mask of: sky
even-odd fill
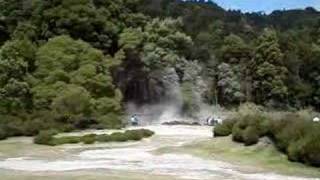
[[[245,12],[251,12],[264,11],[265,13],[269,13],[273,11],[273,10],[292,9],[299,9],[311,6],[319,10],[320,10],[320,0],[212,0],[221,6],[226,9],[239,9]]]

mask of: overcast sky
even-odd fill
[[[259,11],[263,11],[267,13],[269,13],[274,10],[283,9],[290,9],[303,8],[311,6],[316,8],[316,9],[320,10],[320,0],[212,0],[217,3],[221,6],[227,9],[239,9],[246,12]]]

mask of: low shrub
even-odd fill
[[[252,126],[247,127],[245,130],[244,130],[242,135],[242,139],[244,142],[246,146],[254,145],[254,144],[258,143],[259,139],[259,136],[257,128]]]
[[[300,111],[296,113],[286,113],[285,115],[281,114],[281,116],[268,116],[269,119],[266,118],[261,108],[249,104],[240,108],[235,118],[234,122],[230,122],[226,121],[220,125],[216,126],[214,130],[215,136],[225,136],[229,135],[231,130],[232,134],[232,138],[234,141],[243,143],[248,146],[258,143],[260,137],[267,136],[272,139],[279,150],[287,154],[289,160],[292,161],[300,162],[314,166],[320,167],[320,123],[316,123],[312,121],[312,115],[310,115],[310,111]]]
[[[144,136],[143,132],[140,130],[128,130],[126,131],[125,131],[124,135],[126,136],[127,140],[132,140],[137,141],[141,140]]]
[[[76,144],[81,142],[81,137],[73,136],[68,136],[70,137],[65,137],[53,138],[51,142],[53,142],[50,144],[57,146],[55,145],[71,144]]]
[[[111,141],[120,142],[124,142],[129,140],[128,136],[124,133],[118,132],[114,132],[116,133],[113,133],[110,135]]]
[[[150,137],[154,135],[154,132],[150,130],[146,129],[139,129],[139,131],[141,131],[143,135],[143,137]]]
[[[314,129],[305,139],[305,143],[303,144],[302,145],[300,153],[300,157],[299,160],[310,165],[320,167],[320,139],[319,141],[320,133],[320,127],[318,126],[317,130],[315,127]]]
[[[97,135],[93,134],[88,134],[90,135],[86,135],[82,137],[81,136],[81,141],[85,144],[91,144],[95,143]]]
[[[290,144],[300,140],[301,139],[303,139],[306,135],[312,131],[313,127],[312,127],[314,123],[311,121],[306,120],[297,115],[292,114],[286,116],[282,119],[278,121],[273,121],[272,124],[272,131],[271,135],[272,137],[275,141],[278,148],[282,151],[287,153],[288,148]]]
[[[82,142],[85,144],[92,144],[96,142],[96,141],[101,142],[123,142],[132,140],[133,141],[137,141],[147,137],[153,136],[154,132],[146,129],[140,129],[138,130],[128,130],[124,132],[116,132],[109,135],[110,134],[95,135],[97,134],[90,134],[82,136],[73,136],[59,137],[55,137],[53,136],[57,133],[53,133],[50,131],[41,131],[38,136],[35,137],[34,142],[37,144],[41,144],[54,146],[58,145],[67,144],[73,144]]]
[[[232,137],[233,141],[239,142],[243,142],[244,141],[243,138],[242,133],[243,135],[243,130],[239,128],[239,127],[235,125],[232,130]]]
[[[217,124],[214,128],[213,132],[215,137],[224,136],[228,136],[232,133],[232,129],[233,127],[236,122],[236,120],[232,119],[226,119],[228,120],[224,120],[222,124]]]
[[[285,119],[274,123],[277,130],[272,132],[274,132],[273,136],[275,143],[279,149],[287,154],[289,160],[294,161],[302,162],[310,165],[320,167],[320,139],[319,141],[320,133],[320,125],[313,123],[310,119],[309,121],[305,119],[297,117],[293,119]]]
[[[56,133],[56,131],[52,130],[47,130],[45,131],[40,131],[38,135],[34,138],[34,142],[35,144],[50,145],[56,145],[53,142],[53,137]]]
[[[104,134],[102,135],[98,135],[96,138],[97,141],[100,142],[108,142],[112,141],[111,136],[109,135]]]
[[[289,160],[292,161],[301,161],[300,156],[301,158],[301,152],[303,151],[303,147],[305,146],[306,141],[303,139],[290,143],[286,149],[288,157]]]

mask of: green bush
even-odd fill
[[[52,130],[48,130],[44,131],[40,131],[38,135],[34,138],[34,142],[35,144],[50,145],[56,145],[51,141],[53,141],[53,137],[56,133],[56,131]]]
[[[213,132],[214,130],[214,136],[218,137],[219,136],[228,136],[232,133],[232,129],[234,125],[236,122],[236,120],[232,119],[226,119],[228,120],[224,120],[222,124],[218,124],[214,127]]]
[[[320,139],[319,141],[320,133],[320,124],[312,122],[310,116],[305,113],[292,113],[272,119],[267,119],[263,112],[255,113],[259,110],[250,110],[249,105],[236,115],[236,120],[230,122],[226,121],[220,125],[216,126],[214,130],[215,136],[225,136],[229,135],[231,129],[232,135],[232,139],[237,142],[241,142],[248,146],[258,143],[260,137],[267,136],[273,140],[278,149],[287,154],[289,160],[300,162],[314,166],[320,167]]]
[[[125,131],[124,135],[126,136],[127,140],[132,140],[137,141],[141,140],[144,136],[143,132],[139,130],[128,130],[126,131]]]
[[[110,135],[111,141],[120,142],[124,142],[129,140],[128,137],[127,135],[126,137],[126,134],[118,132],[114,132],[116,133],[113,133]]]
[[[52,145],[56,145],[71,144],[76,144],[81,142],[81,137],[73,136],[69,136],[67,137],[53,138],[52,141]]]
[[[275,143],[279,149],[287,154],[289,160],[302,162],[314,166],[320,166],[320,139],[319,141],[320,133],[320,125],[311,121],[311,119],[307,119],[297,114],[290,114],[277,121],[273,121],[272,126],[271,136],[274,140]]]
[[[287,151],[288,159],[291,161],[300,161],[301,155],[302,150],[303,152],[303,148],[305,145],[306,141],[303,139],[293,142],[291,142],[288,146],[286,150]]]
[[[237,142],[244,142],[243,137],[243,130],[239,128],[239,127],[235,125],[232,130],[232,139]]]
[[[302,146],[300,154],[301,157],[299,159],[308,164],[314,166],[320,167],[320,139],[319,141],[320,133],[320,129],[318,125],[318,128],[311,132],[306,138],[305,142]]]
[[[274,121],[273,124],[272,137],[275,139],[277,147],[281,150],[285,152],[287,152],[287,150],[290,144],[294,142],[304,138],[311,130],[313,125],[313,121],[308,121],[297,116],[291,115],[287,116],[285,116],[283,120],[278,121]]]
[[[100,142],[108,142],[112,141],[111,136],[106,134],[102,134],[104,135],[98,135],[96,138],[97,141]]]
[[[150,130],[146,129],[140,129],[141,132],[142,130],[143,137],[150,137],[154,135],[154,132]]]
[[[57,133],[50,131],[41,131],[35,139],[34,142],[38,144],[52,145],[53,146],[65,144],[73,144],[82,142],[85,144],[92,144],[96,142],[96,141],[101,142],[123,142],[132,140],[133,141],[137,141],[147,137],[153,136],[154,132],[146,129],[140,129],[138,130],[128,130],[124,132],[117,132],[110,134],[112,135],[106,134],[98,135],[94,134],[90,134],[82,136],[75,136],[59,137],[55,137],[53,136]]]
[[[243,131],[242,138],[246,146],[254,145],[254,144],[258,143],[259,139],[259,136],[257,128],[253,126],[250,126],[248,127]]]
[[[90,135],[86,135],[82,137],[81,136],[81,141],[85,144],[91,144],[95,143],[97,135],[93,134],[88,134]]]

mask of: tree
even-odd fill
[[[225,63],[221,63],[218,67],[218,86],[222,95],[221,100],[221,104],[227,105],[229,104],[238,103],[242,101],[243,100],[245,95],[243,94],[241,90],[241,86],[239,78],[240,78],[235,71],[229,64]]]
[[[10,114],[15,112],[16,113],[27,110],[31,110],[31,103],[32,105],[31,97],[30,86],[26,79],[29,75],[34,69],[34,61],[36,48],[34,44],[26,39],[21,40],[17,40],[7,41],[2,47],[0,51],[0,89],[1,105],[0,109],[6,113]]]
[[[118,73],[121,78],[120,87],[123,87],[122,92],[127,92],[124,98],[139,102],[144,101],[150,102],[159,100],[165,90],[163,86],[164,82],[160,82],[165,78],[159,77],[166,75],[168,69],[173,68],[180,76],[181,79],[183,75],[182,67],[186,58],[186,52],[190,52],[190,49],[193,43],[191,37],[188,36],[180,31],[182,24],[181,20],[168,18],[163,20],[156,18],[147,23],[143,28],[130,28],[124,29],[120,36],[119,42],[118,43],[125,53],[126,57],[123,61]]]
[[[145,39],[146,37],[145,43],[143,47],[141,60],[144,64],[146,68],[151,70],[160,69],[166,67],[174,66],[178,63],[184,59],[184,56],[191,46],[193,42],[191,38],[185,34],[179,31],[179,26],[180,28],[182,22],[180,20],[170,19],[161,20],[159,19],[155,19],[146,25],[145,30]]]
[[[274,106],[277,103],[286,101],[288,93],[288,89],[285,83],[287,76],[287,69],[284,65],[283,60],[283,53],[282,53],[278,43],[278,39],[275,31],[268,29],[266,29],[263,33],[258,39],[254,56],[251,66],[253,77],[253,84],[254,92],[256,96],[256,102],[264,104],[272,103]]]
[[[72,122],[84,119],[94,119],[98,121],[104,116],[111,114],[121,115],[122,111],[121,104],[121,95],[113,84],[113,80],[109,69],[112,64],[103,54],[102,52],[93,48],[88,44],[80,40],[74,40],[68,36],[60,36],[50,40],[37,51],[36,62],[37,68],[34,74],[33,86],[32,91],[34,95],[34,101],[36,109],[49,109],[56,112],[57,118],[64,118]],[[106,102],[105,98],[109,98],[109,103],[117,108],[107,108],[106,106],[96,105],[100,102]],[[117,123],[122,123],[118,121]]]

